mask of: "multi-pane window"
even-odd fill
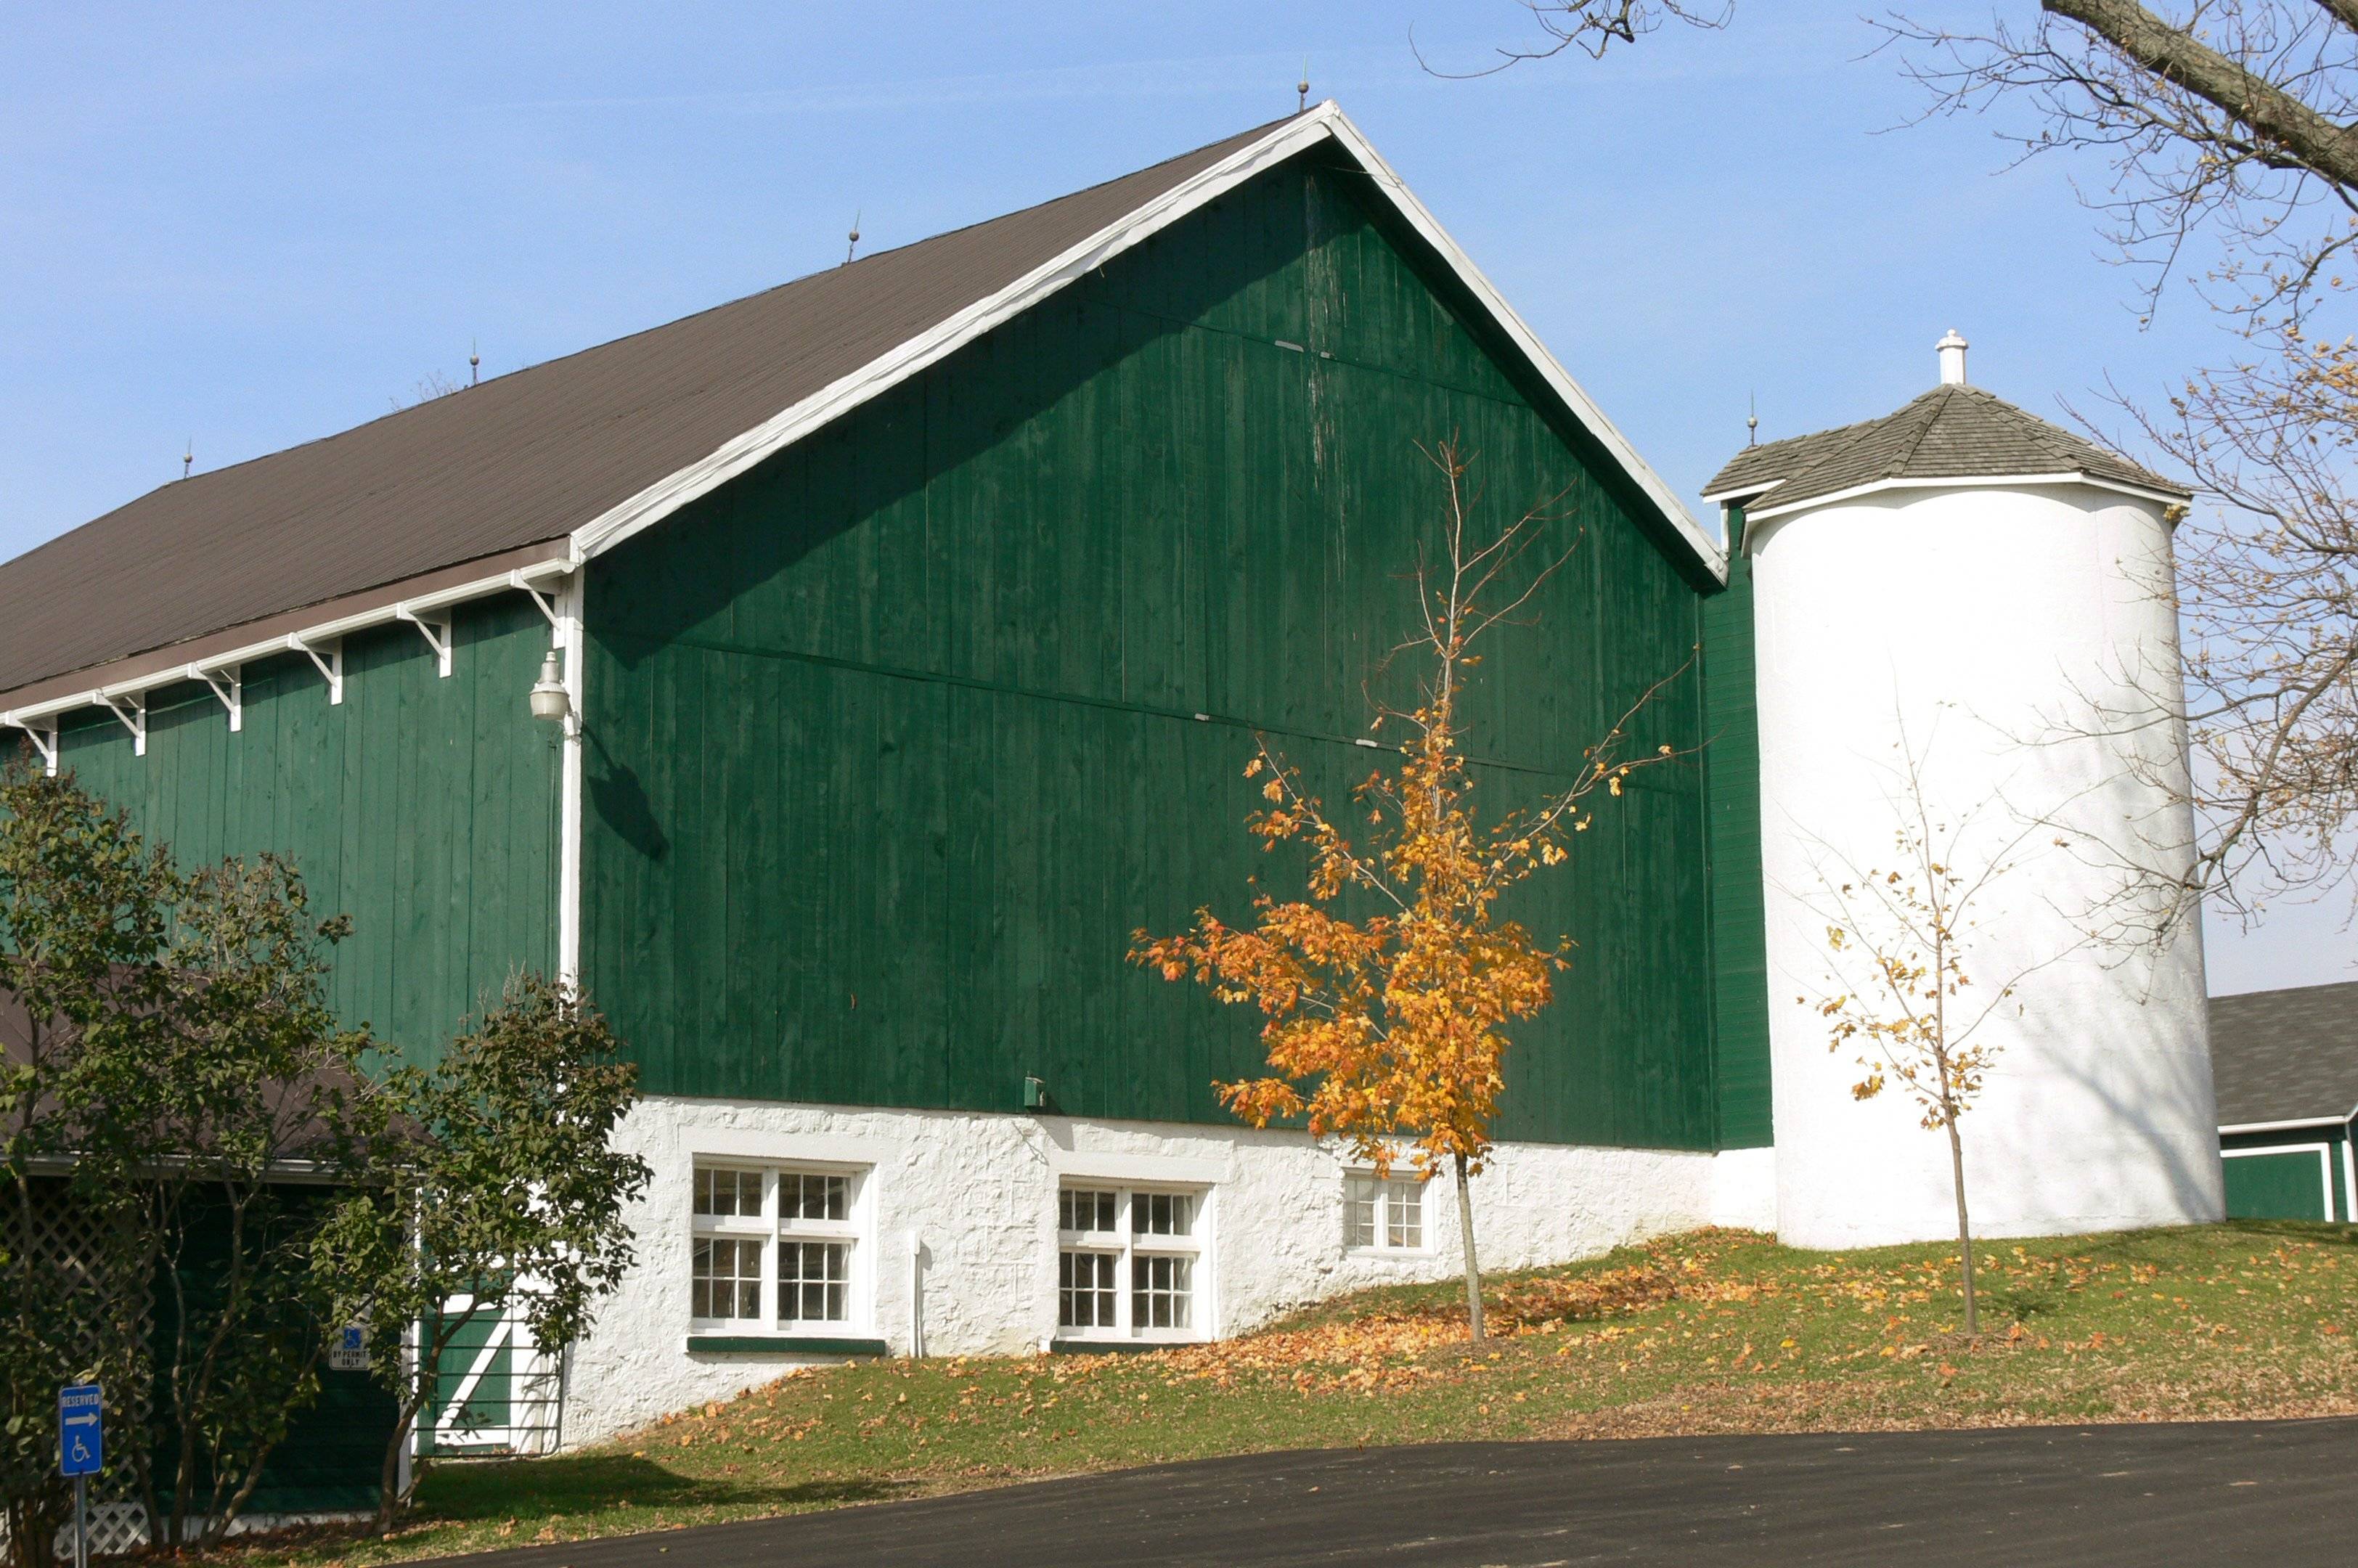
[[[759,1217],[763,1212],[763,1174],[758,1171],[707,1167],[697,1170],[695,1212],[699,1217]]]
[[[1166,1193],[1136,1193],[1131,1197],[1132,1230],[1138,1235],[1183,1236],[1190,1234],[1194,1202],[1193,1195]]]
[[[841,1323],[847,1321],[849,1243],[821,1241],[785,1241],[781,1244],[779,1279],[779,1316],[781,1323]]]
[[[850,1178],[847,1174],[802,1172],[780,1172],[781,1212],[788,1219],[844,1221],[848,1217]]]
[[[1066,1186],[1059,1192],[1058,1330],[1082,1337],[1186,1337],[1197,1331],[1202,1213],[1200,1193],[1088,1184]]]
[[[1141,1329],[1187,1329],[1190,1325],[1192,1258],[1181,1256],[1140,1256],[1132,1259],[1132,1312],[1134,1326]]]
[[[698,1237],[694,1245],[692,1316],[714,1321],[758,1319],[761,1312],[762,1279],[762,1244],[756,1241]]]
[[[691,1317],[696,1324],[737,1328],[764,1326],[793,1332],[848,1325],[860,1312],[856,1265],[860,1239],[859,1173],[778,1167],[701,1164],[693,1173]]]
[[[1112,1329],[1118,1326],[1116,1270],[1119,1260],[1115,1254],[1064,1249],[1059,1254],[1059,1325],[1065,1327],[1089,1329]]]
[[[1111,1232],[1116,1229],[1120,1195],[1116,1191],[1066,1188],[1059,1194],[1059,1221],[1061,1229],[1075,1232]]]
[[[1356,1249],[1420,1251],[1424,1249],[1423,1181],[1412,1176],[1395,1175],[1380,1179],[1370,1173],[1353,1173],[1345,1178],[1345,1238],[1347,1247]]]

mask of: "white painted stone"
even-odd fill
[[[1898,1091],[1855,1102],[1856,1052],[1829,1052],[1826,1022],[1800,1000],[1827,989],[1826,922],[1813,907],[1824,871],[1890,861],[1898,713],[1919,752],[1930,745],[1929,791],[1948,815],[1985,802],[1991,828],[2051,815],[2082,845],[2077,860],[2039,834],[1976,933],[1975,977],[1987,984],[2070,946],[2071,916],[2119,887],[2119,874],[2086,862],[2117,856],[2168,876],[2184,870],[2193,833],[2183,798],[2184,728],[2173,712],[2152,713],[2148,692],[2175,689],[2179,660],[2169,531],[2159,505],[2086,485],[2031,489],[1954,488],[1889,491],[1762,523],[1748,543],[1755,567],[1779,1235],[1797,1247],[1846,1247],[1940,1238],[1955,1232],[1946,1141]],[[1962,1121],[1975,1230],[1991,1235],[2051,1234],[2215,1219],[2222,1214],[2200,933],[2190,921],[2167,951],[2086,948],[2023,983],[2020,1016],[1992,1019],[1990,1042],[2004,1048],[1982,1101]],[[2094,709],[2145,710],[2155,721],[2128,734],[2100,735]]]
[[[1715,1226],[1768,1232],[1775,1230],[1777,1217],[1777,1152],[1772,1148],[1721,1151],[1713,1160],[1709,1221]]]
[[[784,1346],[773,1353],[710,1355],[688,1353],[691,1173],[698,1157],[847,1162],[871,1168],[871,1242],[861,1249],[863,1314],[844,1334],[882,1337],[895,1355],[907,1353],[911,1325],[909,1234],[921,1238],[925,1346],[929,1355],[1030,1353],[1055,1334],[1057,1189],[1065,1176],[1087,1176],[1204,1185],[1211,1242],[1197,1295],[1208,1334],[1232,1336],[1306,1302],[1365,1286],[1458,1274],[1457,1206],[1445,1177],[1426,1189],[1424,1251],[1404,1255],[1347,1250],[1343,1230],[1343,1158],[1299,1133],[1038,1116],[867,1109],[652,1097],[633,1109],[617,1141],[649,1161],[654,1179],[633,1215],[639,1261],[572,1357],[564,1430],[568,1444],[594,1440],[707,1400],[729,1397],[813,1359]],[[1473,1184],[1480,1255],[1485,1269],[1512,1270],[1590,1257],[1628,1242],[1738,1217],[1764,1222],[1765,1151],[1746,1152],[1732,1180],[1712,1154],[1509,1143]]]

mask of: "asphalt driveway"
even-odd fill
[[[1238,1568],[1369,1563],[1531,1568],[1551,1564],[1837,1564],[1977,1565],[2266,1563],[2277,1568],[2350,1562],[2358,1552],[2358,1419],[2320,1421],[1429,1446],[1266,1454],[1170,1465],[944,1498],[450,1560],[475,1568],[797,1568],[824,1564],[943,1565],[953,1568],[1152,1568],[1191,1563]]]

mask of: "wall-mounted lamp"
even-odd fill
[[[538,680],[531,689],[529,696],[530,711],[536,719],[562,723],[570,711],[570,699],[563,681],[560,653],[552,649],[546,654]]]

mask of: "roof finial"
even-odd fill
[[[471,369],[470,386],[479,384],[480,375],[480,361],[479,343],[475,339],[471,338],[471,349],[469,360]]]
[[[1748,394],[1748,411],[1747,422],[1747,449],[1757,444],[1757,432],[1759,422],[1757,416],[1757,393]]]
[[[184,448],[182,480],[186,480],[189,476],[193,461],[193,441],[191,434]]]
[[[1942,384],[1965,384],[1967,381],[1966,369],[1966,353],[1969,344],[1952,327],[1936,345],[1940,367],[1940,380]]]
[[[1305,54],[1300,80],[1297,84],[1298,97],[1297,113],[1306,111],[1307,96],[1310,86],[1308,75],[1308,58]]]
[[[856,248],[860,237],[860,211],[856,210],[852,225],[849,233],[846,261],[845,265],[849,265],[856,253]]]

